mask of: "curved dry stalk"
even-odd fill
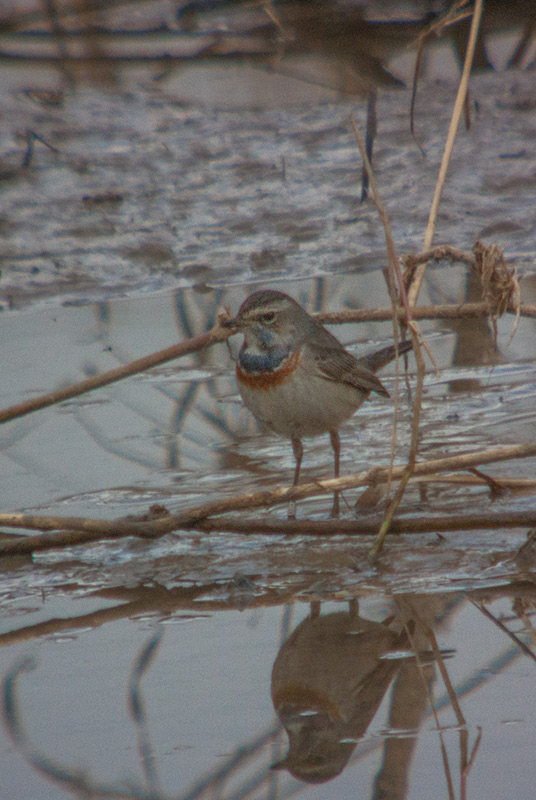
[[[391,230],[389,217],[381,200],[370,161],[365,144],[361,138],[355,118],[351,115],[351,122],[355,138],[358,145],[371,189],[374,202],[384,229],[388,259],[388,286],[392,312],[393,337],[396,349],[398,347],[400,331],[397,322],[397,313],[398,301],[396,291],[395,276],[403,306],[405,310],[408,324],[411,318],[411,310],[409,306],[405,285]],[[390,470],[389,475],[391,476],[395,458],[399,408],[399,360],[395,357],[395,380],[393,422],[391,441],[390,464]],[[419,350],[419,339],[412,327],[412,334],[413,348]],[[387,491],[389,495],[391,487],[391,477],[389,477]]]
[[[394,322],[395,315],[398,304],[395,289],[394,275],[396,275],[400,295],[403,307],[406,312],[407,320],[411,319],[411,311],[408,301],[405,284],[401,270],[392,235],[389,218],[379,194],[372,167],[366,151],[366,147],[360,135],[355,118],[352,114],[350,119],[354,134],[369,180],[373,195],[373,200],[384,228],[388,258],[389,291],[393,313],[393,333],[395,344],[398,340],[398,331]]]
[[[101,539],[137,536],[144,538],[156,538],[177,530],[201,529],[199,524],[209,518],[231,512],[264,508],[353,488],[387,483],[390,474],[394,480],[403,478],[408,468],[404,465],[392,468],[377,468],[341,478],[323,480],[290,488],[284,487],[275,490],[251,493],[222,500],[213,501],[172,514],[167,512],[149,519],[142,517],[124,518],[114,521],[75,517],[44,516],[6,513],[0,514],[0,525],[5,527],[32,529],[50,532],[37,536],[6,538],[0,542],[0,556],[21,554],[91,542]],[[499,447],[416,463],[413,471],[416,476],[463,470],[476,466],[532,456],[536,456],[536,442],[527,444]],[[343,530],[345,524],[359,524],[353,520],[347,521],[328,521],[332,532]],[[303,520],[298,523],[305,528],[317,523]],[[282,530],[279,519],[275,524]],[[534,519],[528,512],[526,519]]]
[[[463,251],[448,244],[444,244],[422,251],[417,254],[410,254],[404,257],[404,266],[414,268],[420,265],[424,265],[429,261],[433,260],[438,261],[445,259],[455,262],[458,261],[466,264],[472,268],[476,267],[477,260],[473,252]]]
[[[393,313],[393,333],[396,346],[398,342],[398,330],[395,320],[398,305],[395,289],[394,275],[396,275],[403,307],[406,313],[407,327],[410,332],[417,365],[417,383],[414,401],[414,416],[412,430],[412,439],[407,470],[390,504],[371,552],[371,558],[378,553],[383,544],[383,540],[389,528],[396,510],[402,498],[416,459],[418,441],[420,412],[422,401],[425,374],[426,370],[421,348],[423,338],[417,325],[413,320],[399,261],[394,244],[388,215],[379,196],[372,168],[362,141],[354,118],[351,119],[355,137],[368,173],[370,184],[373,190],[373,198],[384,229],[388,258],[389,291]],[[396,367],[395,402],[388,487],[389,494],[395,454],[398,409],[398,389],[399,367],[397,362]]]

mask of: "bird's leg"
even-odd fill
[[[334,477],[339,479],[340,457],[340,438],[338,432],[332,430],[330,433],[330,440],[334,455]],[[339,517],[339,492],[335,490],[333,498],[333,504],[330,517]]]
[[[291,441],[294,455],[296,463],[294,475],[293,486],[294,487],[298,485],[300,471],[303,452],[303,448],[301,440],[297,438],[292,438]],[[294,500],[289,504],[288,519],[296,519],[296,504]]]

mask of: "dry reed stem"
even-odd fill
[[[307,520],[263,518],[256,516],[221,516],[217,518],[192,519],[164,532],[144,531],[137,525],[114,527],[112,522],[102,526],[102,532],[98,534],[83,529],[59,530],[41,535],[29,536],[12,535],[0,541],[0,557],[26,555],[62,547],[69,547],[93,543],[101,540],[140,536],[147,538],[155,538],[180,530],[207,533],[234,533],[246,536],[255,535],[275,535],[330,538],[343,535],[352,536],[375,536],[382,519],[382,514],[374,514],[364,519],[324,520]],[[442,533],[477,530],[512,529],[536,528],[536,511],[527,511],[488,512],[431,516],[411,516],[394,519],[390,530],[392,534],[405,534]],[[39,523],[39,529],[45,525],[49,518],[35,518]],[[88,520],[92,522],[105,522],[98,520]],[[69,522],[69,518],[64,518],[64,522]]]
[[[439,39],[443,34],[444,29],[465,19],[472,15],[472,10],[459,11],[460,8],[467,4],[465,0],[459,0],[445,13],[443,17],[433,21],[428,28],[421,32],[411,46],[412,48],[416,47],[417,51],[417,55],[412,84],[412,92],[410,104],[410,131],[423,155],[424,153],[423,149],[415,137],[414,123],[416,99],[417,95],[417,86],[419,79],[425,50],[428,42],[434,38]]]
[[[425,365],[420,345],[423,338],[417,326],[411,319],[411,313],[399,261],[394,244],[389,218],[379,195],[372,168],[354,118],[351,117],[354,134],[366,168],[373,194],[373,199],[384,229],[388,258],[389,290],[393,313],[393,333],[396,346],[398,343],[398,333],[395,317],[398,305],[395,292],[394,277],[396,273],[400,293],[407,318],[407,326],[410,331],[417,365],[417,386],[415,394],[415,410],[412,429],[412,439],[406,476],[402,480],[388,509],[370,554],[372,558],[379,552],[393,517],[402,497],[416,459],[419,432],[418,428],[424,383]],[[397,359],[396,368],[395,401],[388,486],[387,492],[390,493],[396,445],[396,434],[399,403],[398,383],[399,377],[399,368]]]
[[[468,87],[468,83],[473,61],[474,54],[483,7],[483,0],[476,0],[472,17],[468,43],[465,55],[464,64],[452,115],[442,160],[430,211],[429,218],[423,245],[423,250],[428,250],[432,244],[440,201],[459,123]],[[415,305],[420,289],[424,275],[426,264],[422,263],[417,269],[414,280],[408,292],[411,305]]]
[[[210,502],[173,514],[166,512],[152,518],[140,517],[124,518],[114,521],[75,517],[42,516],[4,513],[0,514],[0,524],[5,527],[33,529],[54,532],[32,537],[18,537],[12,541],[0,541],[0,556],[19,554],[96,541],[100,539],[134,536],[145,538],[156,538],[176,530],[199,529],[199,523],[211,517],[237,511],[271,507],[280,504],[358,487],[387,483],[390,472],[389,468],[374,469],[337,479],[328,479],[291,488],[285,487],[270,491],[257,492]],[[465,470],[475,466],[514,459],[536,456],[536,442],[523,445],[511,445],[416,463],[414,470],[415,476],[435,474],[439,472]],[[304,520],[296,523],[299,528],[296,532],[303,533],[309,530],[328,531],[333,535],[365,523],[353,520],[317,522]],[[507,527],[507,517],[519,520],[515,527],[534,524],[535,514],[528,512],[517,516],[509,511],[503,520],[497,515],[493,518]],[[392,479],[401,479],[407,471],[407,466],[399,466],[392,469]],[[293,528],[278,520],[272,524],[280,531],[292,532]],[[220,531],[218,520],[205,523]],[[426,525],[426,520],[415,518],[413,525]],[[478,517],[467,515],[464,519],[468,522]],[[446,524],[436,519],[435,527]],[[374,532],[379,528],[376,520]]]
[[[398,352],[399,338],[399,330],[396,313],[398,305],[395,281],[395,274],[397,279],[399,291],[409,324],[411,313],[408,302],[404,281],[392,235],[389,217],[381,200],[370,160],[366,151],[366,146],[361,137],[355,118],[351,115],[351,122],[355,138],[364,164],[372,194],[373,200],[384,229],[388,259],[388,286],[392,312],[393,337],[396,349]],[[395,357],[395,382],[393,420],[387,492],[389,495],[391,488],[391,476],[395,458],[400,396],[399,389],[399,376],[400,372],[399,359]],[[416,335],[413,341],[413,348],[419,347],[418,338]]]
[[[469,319],[489,316],[489,306],[484,302],[475,302],[458,304],[451,303],[427,306],[417,306],[412,309],[411,313],[413,320],[430,320]],[[384,322],[392,319],[392,309],[383,306],[383,308],[346,310],[339,312],[323,312],[313,315],[326,324],[335,324],[369,322]],[[517,315],[528,318],[536,318],[536,305],[522,304],[518,306],[511,302],[506,309],[506,313]],[[406,321],[407,317],[405,309],[397,307],[396,314],[400,321]]]
[[[413,348],[417,366],[416,384],[414,394],[414,406],[412,422],[412,430],[410,448],[407,465],[401,479],[398,487],[388,507],[374,543],[369,553],[370,558],[374,559],[382,549],[384,540],[392,524],[394,516],[403,496],[410,478],[414,471],[417,455],[420,432],[419,434],[420,416],[424,387],[424,380],[426,369],[419,340],[423,339],[415,322],[411,321],[409,327],[412,336]]]
[[[439,205],[461,112],[467,92],[468,81],[471,69],[482,10],[482,0],[476,0],[472,20],[462,75],[456,99],[429,217],[423,249],[427,250],[431,247]],[[390,504],[375,542],[370,552],[370,558],[374,559],[382,549],[383,543],[404,493],[415,466],[420,434],[420,417],[424,387],[425,365],[421,350],[414,347],[417,369],[417,374],[414,398],[414,410],[412,424],[412,435],[410,449],[406,471]],[[425,262],[416,268],[413,281],[408,292],[410,306],[415,306],[426,267]],[[414,346],[417,341],[417,335],[413,334]]]

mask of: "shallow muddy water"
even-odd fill
[[[0,669],[5,689],[0,748],[0,796],[17,800],[104,795],[165,798],[321,798],[534,797],[534,554],[525,528],[390,536],[379,560],[369,562],[370,537],[176,532],[154,541],[123,539],[0,560]],[[384,233],[372,201],[360,203],[360,163],[349,116],[364,120],[364,103],[315,86],[236,66],[155,74],[139,69],[123,72],[112,86],[83,83],[66,91],[54,70],[5,67],[1,103],[0,324],[2,409],[207,331],[223,306],[234,311],[255,287],[286,290],[311,312],[387,306]],[[290,443],[259,430],[237,395],[232,357],[239,341],[205,351],[0,426],[1,511],[111,519],[146,512],[155,503],[175,512],[202,502],[289,484],[294,466]],[[523,302],[535,302],[536,96],[533,70],[500,70],[471,79],[472,127],[458,132],[434,239],[468,250],[477,238],[500,246],[519,277]],[[440,369],[427,373],[421,425],[421,459],[536,440],[534,320],[522,319],[512,340],[513,317],[498,322],[498,348],[485,321],[420,324]],[[388,88],[379,93],[375,170],[400,254],[420,250],[457,84],[452,53],[445,45],[430,60],[417,97],[416,140],[409,134],[409,90]],[[441,517],[448,513],[534,511],[534,493],[525,489],[495,497],[486,485],[435,483],[409,486],[398,516]],[[393,404],[379,397],[366,403],[341,431],[343,475],[388,462]],[[429,268],[421,303],[477,300],[464,268],[443,263]],[[391,341],[390,322],[330,327],[353,353],[364,353]],[[328,437],[305,441],[303,480],[312,481],[332,473]],[[396,463],[403,464],[408,453],[412,402],[402,386]],[[533,479],[534,458],[485,467],[492,478]],[[326,519],[331,501],[317,497],[297,504],[300,519]],[[358,489],[343,495],[343,517],[381,518],[379,509],[354,510]],[[407,80],[414,62],[400,50],[388,67]],[[286,518],[286,507],[254,512],[259,521]],[[388,367],[381,378],[392,392],[395,372]],[[62,90],[57,102],[36,90]],[[129,707],[129,684],[138,716]]]

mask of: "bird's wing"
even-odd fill
[[[316,369],[318,374],[325,379],[351,386],[361,392],[368,392],[373,391],[385,396],[390,395],[378,378],[365,364],[361,363],[341,346],[336,347],[326,344],[316,349],[314,355]]]

